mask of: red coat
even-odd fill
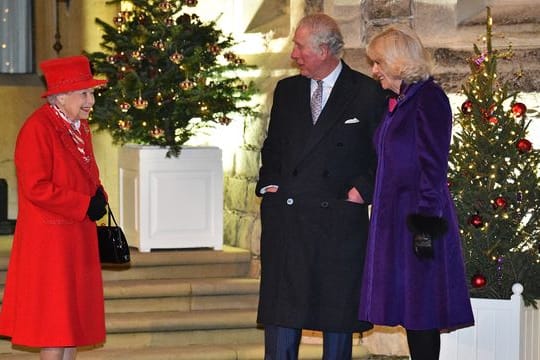
[[[93,154],[90,130],[86,121],[81,121],[81,131],[87,154],[91,154],[90,162],[84,162],[67,130],[67,123],[53,112],[49,105],[44,105],[31,115],[22,127],[16,143],[15,160],[18,182],[18,198],[19,210],[0,317],[0,334],[11,337],[14,344],[36,347],[50,347],[81,346],[102,343],[105,339],[104,305],[102,279],[97,245],[96,224],[87,217],[86,213],[90,199],[100,184],[98,169]]]

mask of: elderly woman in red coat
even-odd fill
[[[460,239],[454,206],[447,184],[448,155],[451,136],[452,116],[447,96],[431,77],[431,59],[418,38],[410,29],[390,28],[375,36],[367,48],[373,74],[382,87],[395,93],[396,99],[391,99],[389,108],[374,137],[378,162],[360,305],[360,319],[374,324],[391,326],[402,325],[406,330],[412,360],[435,360],[439,358],[441,330],[449,330],[472,325],[474,321],[465,276]]]
[[[88,59],[84,55],[50,60],[40,63],[47,85],[47,90],[43,95],[48,101],[33,113],[23,125],[16,142],[15,161],[18,183],[18,197],[19,211],[0,316],[0,334],[11,338],[12,344],[40,348],[40,359],[75,359],[77,347],[103,343],[105,339],[104,308],[103,290],[95,221],[106,213],[106,196],[101,184],[92,146],[90,129],[86,120],[94,102],[93,88],[107,82],[92,78]]]

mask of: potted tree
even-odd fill
[[[518,101],[518,92],[510,90],[510,83],[499,77],[497,70],[497,61],[512,59],[512,48],[500,51],[492,48],[492,20],[489,7],[487,13],[487,28],[485,48],[481,50],[475,44],[473,56],[469,60],[471,74],[462,89],[466,98],[455,118],[458,130],[451,145],[449,185],[455,201],[459,219],[465,259],[476,322],[476,326],[443,336],[441,359],[460,359],[531,360],[540,357],[540,349],[535,344],[540,334],[540,318],[536,302],[540,295],[540,187],[540,150],[534,149],[531,142],[527,139],[529,122],[526,105]]]
[[[102,51],[87,54],[91,61],[95,73],[108,78],[108,87],[96,90],[96,106],[90,122],[96,125],[97,130],[110,132],[115,143],[122,144],[119,155],[120,207],[120,220],[132,244],[144,252],[154,248],[208,247],[220,248],[222,243],[222,216],[223,188],[221,150],[215,147],[194,148],[183,146],[193,135],[204,128],[229,124],[234,117],[254,115],[254,110],[250,101],[255,91],[253,83],[241,79],[242,72],[252,67],[230,49],[234,46],[234,39],[217,28],[215,22],[203,22],[197,15],[190,12],[197,4],[197,0],[134,0],[128,1],[112,0],[107,3],[122,7],[110,24],[100,19],[95,21],[103,31]]]

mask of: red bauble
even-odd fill
[[[483,226],[484,224],[483,220],[481,216],[476,214],[477,215],[472,215],[469,220],[469,223],[475,227],[475,228],[479,228]]]
[[[519,139],[516,144],[517,149],[522,153],[526,153],[530,151],[532,148],[532,144],[529,140],[525,139]]]
[[[527,109],[525,105],[522,103],[516,102],[518,103],[514,103],[511,107],[511,110],[513,114],[516,118],[522,117],[525,113]]]
[[[461,110],[464,114],[468,115],[472,113],[472,101],[468,100],[467,100],[462,104],[461,109]]]
[[[488,122],[493,125],[497,125],[499,121],[497,117],[495,116],[491,116],[488,118]]]
[[[471,284],[473,288],[480,288],[484,287],[487,283],[487,281],[486,277],[481,274],[477,273],[471,278]]]
[[[507,207],[507,201],[504,197],[500,196],[494,199],[494,206],[495,208],[499,208],[503,209]]]

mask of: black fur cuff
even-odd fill
[[[446,220],[440,217],[431,216],[427,216],[419,214],[410,214],[407,218],[407,224],[409,228],[413,234],[429,234],[434,238],[438,238],[446,233],[448,229],[448,225]]]

